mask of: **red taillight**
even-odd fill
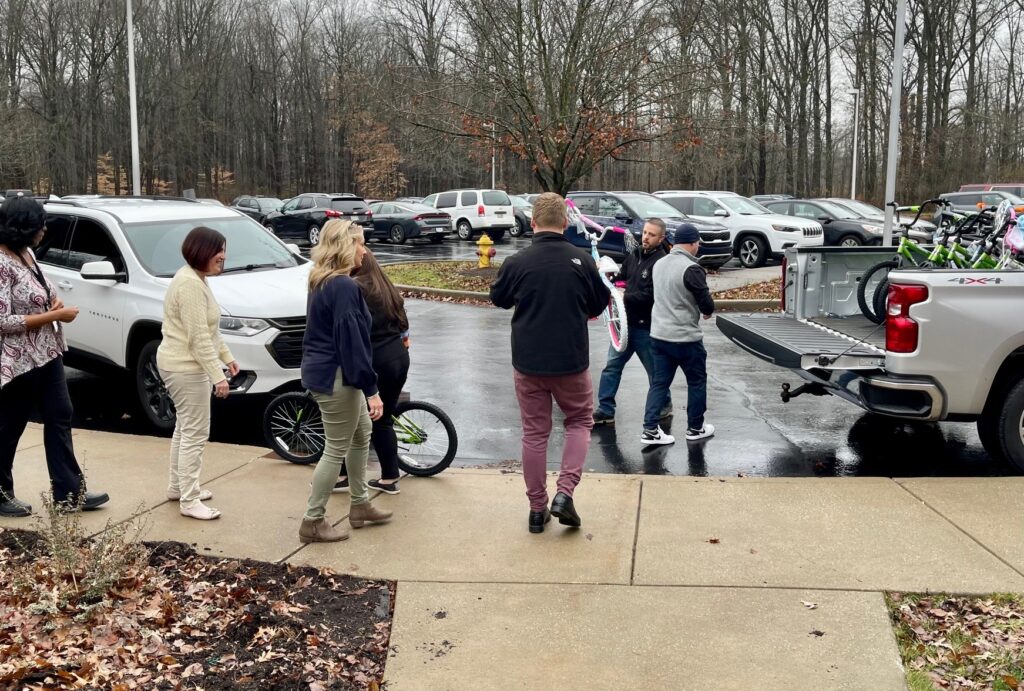
[[[784,312],[786,308],[786,282],[787,266],[788,262],[786,257],[784,255],[781,264],[781,302],[780,307]]]
[[[364,212],[367,217],[372,217],[373,214],[371,210],[368,209]]]
[[[919,336],[919,324],[909,316],[909,310],[911,306],[925,301],[928,297],[928,287],[919,285],[890,284],[887,298],[886,317],[886,350],[897,353],[912,353],[917,349]]]
[[[325,209],[325,216],[328,218],[338,218],[343,217],[341,213],[335,210],[331,209]]]
[[[485,208],[483,204],[479,205],[477,211],[479,216],[484,216],[485,214]]]

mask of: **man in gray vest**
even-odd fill
[[[696,441],[714,435],[714,426],[704,422],[707,393],[706,355],[700,318],[710,319],[714,310],[714,303],[706,282],[706,273],[697,260],[700,238],[699,232],[693,224],[684,223],[676,229],[670,240],[674,244],[671,252],[653,267],[654,304],[651,321],[651,340],[654,357],[654,375],[646,401],[644,425],[641,440],[644,445],[673,444],[675,439],[659,427],[660,412],[665,405],[677,368],[682,369],[687,382],[687,441]]]

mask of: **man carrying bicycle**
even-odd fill
[[[511,323],[511,339],[515,389],[521,412],[523,470],[530,506],[528,526],[531,533],[541,533],[552,514],[564,525],[577,527],[582,523],[573,505],[573,492],[581,477],[590,442],[593,390],[589,369],[588,320],[602,314],[611,296],[591,256],[563,236],[568,223],[565,200],[555,193],[543,193],[534,203],[531,225],[535,232],[532,244],[504,261],[489,294],[494,305],[506,309],[515,308]],[[552,426],[552,398],[564,412],[565,442],[556,495],[547,510],[547,446]]]
[[[651,313],[654,303],[653,272],[654,264],[667,255],[668,251],[665,246],[666,224],[661,218],[651,218],[646,220],[642,233],[641,246],[624,257],[620,270],[613,281],[625,281],[624,303],[626,310],[629,338],[625,350],[618,352],[613,345],[609,347],[607,363],[601,374],[598,395],[598,406],[593,416],[594,424],[614,424],[616,403],[615,397],[619,387],[623,369],[635,352],[647,374],[649,385],[653,384],[654,364],[650,336]],[[661,413],[662,418],[671,416],[672,408],[670,397]]]

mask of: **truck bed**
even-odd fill
[[[809,319],[797,319],[782,313],[754,313],[750,314],[720,314],[717,318],[717,325],[724,335],[748,352],[782,367],[793,369],[821,368],[826,369],[875,369],[884,366],[884,327],[875,324],[862,315],[843,317],[816,317]]]

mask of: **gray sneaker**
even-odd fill
[[[610,424],[614,424],[615,420],[614,415],[610,415],[599,410],[593,413],[593,424],[596,425]]]

